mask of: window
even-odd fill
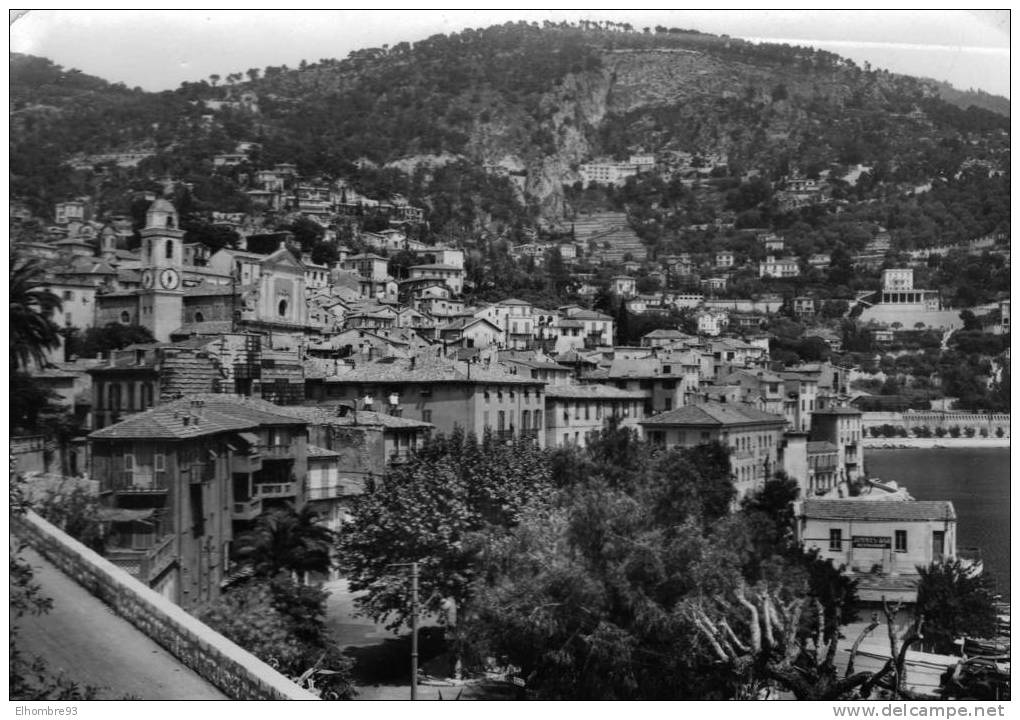
[[[590,418],[590,406],[587,402],[584,407],[584,410],[585,420],[589,420]]]
[[[842,550],[842,533],[841,529],[830,529],[829,534],[829,550],[837,552]]]
[[[194,320],[197,324],[198,323],[204,322],[204,316],[202,312],[198,311],[196,311],[194,316]]]
[[[63,300],[73,300],[73,294],[70,290],[67,290],[63,291],[62,296]]]
[[[154,456],[154,472],[161,472],[165,471],[165,455],[162,453],[156,453]]]
[[[172,240],[167,240],[165,244],[165,255],[166,259],[174,259],[174,245]],[[168,227],[172,227],[172,221],[168,216]]]
[[[710,432],[708,431],[701,431],[700,436],[702,442],[708,442],[710,439]]]
[[[896,552],[907,552],[907,530],[896,530],[894,534],[894,541],[895,539],[894,547]]]
[[[542,429],[542,410],[534,410],[534,426],[537,431]]]
[[[483,411],[483,428],[488,428],[490,425],[490,415],[489,411]]]
[[[671,365],[667,364],[662,366],[662,370],[663,374],[671,374]]]
[[[665,397],[665,403],[664,407],[665,411],[670,411],[672,408],[672,398],[667,397],[666,399]]]
[[[432,412],[430,409],[422,410],[422,421],[431,423],[432,419]]]
[[[281,317],[285,317],[287,313],[288,305],[287,300],[280,300],[278,307],[278,315]]]
[[[133,472],[134,468],[134,457],[133,453],[124,453],[124,468],[126,472]]]
[[[506,414],[504,410],[499,410],[497,417],[497,431],[502,432],[506,429]]]
[[[131,314],[127,311],[123,311],[120,316],[120,320],[122,324],[131,324]]]

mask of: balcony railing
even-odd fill
[[[260,483],[255,485],[255,496],[260,499],[293,497],[297,495],[298,488],[296,482],[288,482],[286,483]]]
[[[402,451],[389,454],[388,462],[391,464],[404,464],[410,461],[413,457],[413,451]]]
[[[256,452],[249,455],[234,455],[232,461],[232,472],[244,473],[247,472],[256,472],[262,469],[262,456]]]
[[[514,436],[514,431],[511,429],[504,429],[502,430],[497,430],[495,433],[497,439],[502,440],[512,440]]]
[[[165,472],[141,471],[135,470],[119,472],[119,484],[113,489],[120,494],[141,494],[164,493],[168,491]]]
[[[308,489],[308,500],[320,500],[340,498],[346,494],[343,485],[338,482],[332,482],[320,485],[311,485]]]
[[[250,499],[241,501],[234,501],[232,508],[232,518],[238,520],[251,520],[262,513],[262,497],[255,497]]]
[[[281,444],[263,445],[258,448],[261,455],[268,459],[290,459],[294,457],[293,447],[289,444]]]
[[[105,553],[105,558],[113,564],[123,569],[133,576],[144,582],[148,583],[155,578],[178,559],[173,534],[169,534],[158,540],[152,547],[143,549],[123,548],[108,548]]]
[[[537,440],[539,436],[539,429],[535,428],[529,428],[521,430],[521,437],[530,439]]]

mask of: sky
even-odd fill
[[[741,10],[394,10],[348,11],[326,10],[191,10],[34,10],[16,20],[10,27],[10,51],[43,56],[61,65],[116,82],[152,91],[177,88],[182,82],[269,66],[297,66],[302,59],[345,58],[352,50],[421,40],[431,35],[510,21],[612,20],[640,27],[663,25],[751,39],[815,46],[890,71],[947,81],[961,89],[978,89],[1010,97],[1010,19],[1008,10],[899,10],[895,11]]]

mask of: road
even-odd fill
[[[323,587],[328,591],[326,624],[341,648],[357,662],[354,670],[357,700],[406,700],[410,698],[410,634],[405,626],[398,634],[390,631],[366,618],[355,616],[354,601],[357,595],[350,592],[346,581],[342,579],[325,583]],[[419,650],[422,673],[443,679],[451,673],[443,649],[443,632],[434,616],[421,619],[419,635]],[[465,685],[432,685],[419,683],[418,699],[424,700],[455,699],[459,693],[461,699],[501,699],[505,697],[505,689],[477,683]]]
[[[53,675],[61,671],[77,683],[99,687],[98,699],[107,700],[130,699],[153,700],[228,700],[227,696],[181,663],[174,657],[31,549],[22,550],[23,558],[30,563],[44,595],[53,599],[53,609],[44,615],[23,617],[19,621],[19,646],[26,658],[43,657]]]

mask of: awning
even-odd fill
[[[107,522],[143,522],[149,519],[155,512],[154,508],[142,509],[108,508],[103,507],[98,509],[98,516],[100,521]]]
[[[249,432],[239,432],[235,434],[251,446],[257,446],[260,444],[259,437],[257,434]]]

